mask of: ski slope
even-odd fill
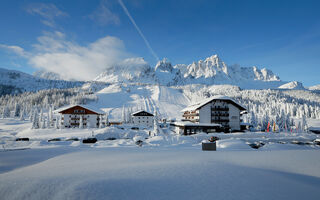
[[[134,111],[142,109],[152,113],[156,111],[159,116],[165,118],[173,118],[181,116],[181,110],[190,103],[189,99],[186,97],[180,89],[157,85],[141,85],[131,84],[133,85],[125,84],[113,84],[95,93],[97,94],[98,100],[97,102],[91,102],[90,105],[100,108],[108,113],[111,120],[120,120],[123,108],[125,109],[129,109]]]

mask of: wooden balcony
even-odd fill
[[[199,113],[185,113],[184,112],[183,117],[190,117],[199,116]]]

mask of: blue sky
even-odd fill
[[[237,64],[244,66],[256,66],[269,68],[282,79],[287,81],[296,80],[303,82],[305,86],[320,84],[320,22],[319,1],[271,0],[199,0],[195,1],[187,0],[122,0],[134,20],[149,43],[151,48],[160,59],[166,57],[174,64],[188,64],[207,57],[217,53],[228,65]],[[142,57],[151,65],[155,65],[156,59],[124,11],[118,0],[73,0],[37,1],[33,2],[29,0],[2,0],[0,8],[0,67],[16,69],[30,73],[46,65],[49,70],[53,70],[55,65],[66,68],[70,67],[69,71],[74,71],[74,66],[79,66],[79,73],[85,73],[85,69],[92,66],[92,73],[97,73],[101,68],[95,66],[112,64],[125,57],[137,56]]]

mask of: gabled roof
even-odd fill
[[[227,102],[232,104],[240,109],[242,111],[247,109],[242,106],[242,105],[236,102],[231,98],[227,96],[217,95],[218,96],[214,96],[202,101],[195,104],[189,106],[182,110],[182,112],[189,111],[197,110],[198,109],[215,100],[222,100],[227,101]]]
[[[98,114],[103,114],[101,115],[105,114],[105,112],[97,108],[91,106],[78,104],[74,104],[76,105],[70,105],[62,107],[54,111],[56,113],[60,113],[64,111],[74,107],[77,106],[78,106],[91,111]]]
[[[142,110],[138,111],[137,111],[131,114],[133,116],[154,116],[154,115],[146,111]]]

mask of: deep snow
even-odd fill
[[[131,130],[130,125],[110,127],[99,129],[43,129],[31,130],[31,122],[23,122],[13,119],[0,119],[0,199],[172,199],[318,199],[320,183],[320,146],[309,142],[319,139],[318,135],[307,133],[271,133],[251,132],[226,134],[222,133],[210,134],[200,134],[189,136],[183,136],[172,134],[168,128],[163,128],[163,134],[153,137],[149,137],[148,130]],[[217,142],[217,152],[206,152],[201,150],[201,142],[214,135],[221,139]],[[82,144],[81,139],[92,136],[92,130],[99,141],[94,144]],[[255,142],[264,142],[264,146],[258,149],[253,149],[248,145]],[[15,137],[29,137],[30,141],[15,141]],[[47,142],[51,138],[59,138],[63,141]],[[134,143],[138,140],[144,141],[141,147]],[[79,138],[80,141],[65,141],[69,138]],[[293,141],[302,141],[305,145],[294,144]],[[311,124],[320,124],[315,119]],[[112,137],[117,140],[105,140]]]
[[[127,148],[78,149],[75,153],[68,148],[57,151],[52,149],[44,151],[32,150],[5,152],[0,153],[2,163],[11,162],[6,171],[0,174],[0,194],[3,199],[318,199],[320,182],[319,161],[320,151],[307,150],[303,151],[269,151],[257,152],[251,151],[213,152],[203,152],[198,149],[176,149],[172,150],[164,149]],[[35,162],[14,168],[22,157],[27,160],[32,160]]]

